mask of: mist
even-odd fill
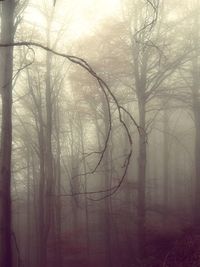
[[[200,247],[200,65],[200,2],[196,0],[133,0],[87,0],[82,1],[56,0],[1,0],[0,5],[0,86],[1,90],[0,113],[1,126],[0,135],[0,267],[177,267],[200,267],[199,251]]]

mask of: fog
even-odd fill
[[[0,5],[0,60],[1,64],[0,75],[1,99],[0,104],[1,136],[0,155],[0,267],[178,267],[200,267],[199,251],[200,247],[200,86],[200,2],[196,0],[149,0],[87,0],[82,1],[56,0],[1,0]]]

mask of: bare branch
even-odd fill
[[[137,124],[129,112],[122,107],[118,102],[117,99],[110,89],[106,82],[99,76],[87,62],[87,61],[79,57],[58,52],[44,45],[34,42],[21,41],[23,42],[19,42],[4,44],[0,44],[0,47],[12,47],[25,46],[29,48],[30,46],[40,48],[53,54],[67,59],[71,62],[79,66],[84,69],[92,75],[97,81],[106,98],[107,106],[108,104],[109,118],[109,128],[104,148],[103,149],[99,160],[96,166],[91,172],[78,175],[78,176],[82,176],[87,174],[91,174],[95,172],[100,164],[103,158],[104,154],[106,150],[110,135],[111,129],[111,120],[110,105],[108,95],[113,100],[117,108],[119,120],[126,132],[130,147],[129,152],[125,160],[123,165],[124,171],[117,185],[105,190],[94,192],[81,192],[73,193],[73,195],[84,194],[88,194],[107,193],[102,197],[90,200],[98,201],[110,196],[117,192],[124,180],[127,172],[131,157],[132,153],[132,140],[131,135],[127,126],[124,120],[123,121],[121,110],[125,111],[129,116],[136,126]],[[136,127],[139,129],[139,126]]]

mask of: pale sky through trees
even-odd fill
[[[60,29],[60,22],[66,18],[67,24],[68,29],[68,34],[74,39],[90,34],[94,31],[96,26],[100,24],[108,17],[114,17],[118,15],[120,10],[121,4],[120,0],[76,0],[72,1],[66,0],[57,0],[55,10],[56,10],[57,22],[55,21],[53,22],[52,29],[56,31]],[[30,3],[30,5],[25,12],[25,19],[33,25],[40,27],[45,24],[45,20],[43,16],[41,11],[38,10],[38,5],[42,6],[43,11],[45,7],[45,2],[49,7],[51,2],[47,0],[42,2],[37,0],[32,5],[32,8]]]

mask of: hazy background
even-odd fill
[[[59,56],[38,47],[30,45],[14,46],[12,88],[13,96],[12,185],[12,211],[14,239],[13,244],[14,266],[39,267],[63,266],[76,267],[82,266],[89,267],[174,266],[199,266],[190,263],[200,245],[198,232],[200,220],[199,206],[200,202],[200,100],[199,96],[200,78],[200,1],[154,0],[150,1],[136,0],[89,0],[79,1],[57,0],[54,7],[53,1],[23,1],[19,0],[15,8],[14,21],[16,28],[14,35],[14,42],[35,42],[65,55]],[[66,55],[74,55],[74,62],[67,60]],[[186,245],[179,249],[179,240]],[[184,241],[190,232],[191,240]],[[80,66],[80,62],[87,67]]]

